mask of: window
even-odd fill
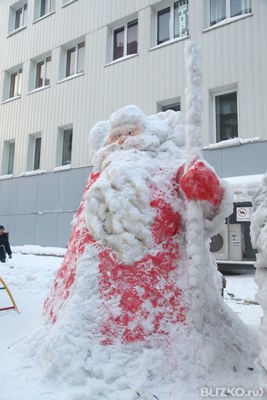
[[[40,169],[40,164],[41,146],[41,137],[36,137],[38,138],[35,138],[34,158],[34,165],[33,169],[36,170]]]
[[[42,141],[41,137],[41,133],[36,133],[38,134],[33,134],[29,135],[28,150],[27,167],[27,171],[39,170],[40,168],[41,147],[41,141]]]
[[[35,0],[34,13],[34,19],[35,21],[50,14],[54,11],[55,7],[55,0]]]
[[[84,71],[85,48],[85,42],[82,42],[68,49],[66,53],[66,70],[65,77],[67,77],[78,74],[85,72]]]
[[[216,125],[216,140],[217,142],[237,137],[238,135],[238,123],[237,100],[237,92],[228,93],[215,96]]]
[[[169,40],[181,37],[185,37],[189,35],[188,26],[189,26],[188,19],[188,0],[179,0],[170,6],[157,12],[157,44],[161,44]]]
[[[67,129],[63,131],[63,137],[62,156],[62,166],[66,165],[71,164],[72,148],[72,142],[73,130],[71,129]]]
[[[241,15],[246,14],[251,12],[251,0],[208,0],[210,1],[209,5],[210,9],[210,27],[226,19],[232,18]]]
[[[12,98],[21,96],[21,91],[22,73],[22,69],[19,69],[18,71],[11,74],[10,77],[10,83],[9,98]]]
[[[138,20],[136,19],[129,22],[123,26],[118,28],[114,30],[113,35],[113,60],[115,60],[128,55],[137,54],[138,40]]]
[[[10,8],[9,25],[9,33],[11,33],[21,29],[21,28],[26,27],[27,21],[27,19],[28,7],[27,2],[24,2],[20,1],[14,5]]]
[[[178,103],[175,103],[167,105],[163,105],[162,107],[162,111],[164,112],[170,110],[176,111],[180,111],[181,110],[180,103],[181,102],[176,102]]]
[[[39,88],[48,86],[50,85],[51,73],[51,56],[48,57],[41,61],[36,64],[36,77],[35,88]]]
[[[2,174],[4,175],[8,175],[13,174],[14,164],[15,146],[15,142],[13,141],[8,141],[4,142],[3,150],[2,165]]]

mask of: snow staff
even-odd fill
[[[5,229],[3,225],[0,225],[0,261],[3,263],[7,262],[6,261],[6,253],[8,254],[9,258],[12,258],[12,253],[9,242],[7,233],[5,233]]]

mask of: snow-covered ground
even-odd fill
[[[29,255],[17,253],[5,264],[0,264],[0,275],[6,282],[13,294],[20,312],[19,314],[12,310],[0,312],[0,355],[1,359],[0,368],[0,400],[80,400],[109,399],[100,395],[93,398],[81,387],[65,387],[59,386],[50,380],[40,381],[38,372],[32,360],[27,354],[27,342],[36,326],[42,314],[43,302],[51,287],[56,272],[62,261],[61,257]],[[227,287],[225,293],[226,302],[233,309],[255,334],[256,338],[262,312],[260,306],[254,303],[257,287],[254,281],[254,275],[252,273],[245,275],[227,276]],[[187,393],[182,398],[194,399],[200,396],[196,393],[191,393],[191,386],[185,381],[180,393]],[[135,382],[132,382],[133,389],[132,400],[145,399],[162,399],[159,393],[155,393],[155,397],[145,397],[145,394],[139,395],[135,392]],[[0,308],[9,305],[8,299],[3,289],[0,293]],[[238,380],[233,370],[231,384],[233,386],[241,386],[247,382],[240,382],[240,376]],[[252,370],[249,384],[257,388],[257,379],[255,370]],[[125,400],[119,396],[116,400]],[[206,385],[213,384],[207,380]],[[247,367],[253,368],[254,364]]]

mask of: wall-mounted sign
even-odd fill
[[[237,222],[249,222],[251,221],[252,207],[237,207],[236,210],[236,218]]]

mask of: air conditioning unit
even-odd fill
[[[228,225],[226,224],[225,223],[224,227],[221,232],[211,238],[210,249],[211,253],[212,253],[216,260],[228,260],[229,256],[229,252],[228,239],[229,241],[228,234]]]

